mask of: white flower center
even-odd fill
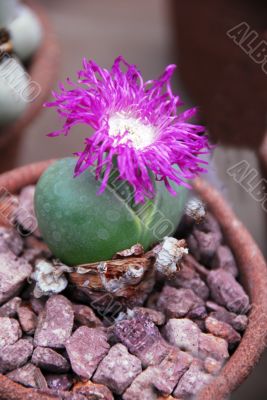
[[[138,119],[130,116],[125,113],[121,112],[115,114],[110,117],[109,122],[109,135],[113,137],[119,136],[123,136],[118,143],[122,144],[128,141],[132,142],[133,146],[138,149],[142,149],[150,145],[154,140],[156,136],[156,128],[149,124],[145,124]]]

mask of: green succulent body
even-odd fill
[[[44,173],[37,184],[35,196],[35,210],[40,231],[45,241],[55,256],[68,265],[75,265],[109,259],[118,251],[128,248],[137,242],[142,244],[146,250],[165,236],[173,234],[181,218],[187,195],[187,190],[183,187],[176,187],[177,196],[171,196],[162,182],[155,182],[156,188],[156,195],[154,199],[138,205],[134,203],[133,192],[129,185],[125,182],[114,180],[110,182],[102,195],[97,195],[100,185],[95,178],[93,169],[88,169],[75,179],[73,173],[76,162],[76,158],[66,158],[55,162]]]

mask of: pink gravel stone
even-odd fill
[[[27,363],[33,351],[33,347],[31,343],[24,339],[19,339],[16,343],[8,345],[1,349],[0,356],[0,373],[5,373],[13,370],[22,366]]]
[[[105,386],[104,385],[92,383],[93,382],[89,381],[85,383],[79,383],[74,386],[72,394],[69,400],[114,400],[114,398],[112,394],[109,389]],[[77,396],[81,396],[82,397],[77,398],[75,397]]]
[[[0,317],[15,317],[17,314],[18,307],[19,307],[21,303],[21,299],[18,297],[14,297],[14,298],[10,300],[6,303],[1,306],[0,309]]]
[[[158,392],[153,384],[155,377],[155,368],[150,366],[151,367],[146,368],[142,373],[138,375],[131,385],[125,392],[122,396],[123,400],[157,400],[159,396]]]
[[[126,389],[132,382],[137,375],[142,372],[141,361],[136,357],[130,354],[125,346],[121,344],[117,344],[111,348],[109,352],[105,358],[101,361],[93,378],[94,382],[106,385],[110,390],[117,394],[122,394]]]
[[[26,280],[31,275],[32,269],[31,265],[22,258],[17,258],[10,250],[4,253],[0,253],[0,304],[2,304],[13,296],[17,295],[22,288]]]
[[[204,359],[207,357],[209,357],[213,358],[218,361],[224,362],[225,360],[229,358],[228,347],[228,343],[223,339],[215,336],[211,334],[200,333],[199,338],[199,343],[198,354],[199,358]]]
[[[125,392],[123,396],[123,400],[158,400],[160,395],[168,396],[173,390],[183,375],[188,369],[192,361],[192,357],[189,355],[177,349],[172,347],[166,356],[158,366],[150,366],[137,376],[129,388]]]
[[[147,307],[136,307],[132,310],[136,313],[135,314],[139,313],[141,315],[146,315],[155,325],[159,326],[164,325],[166,319],[165,315],[161,312]]]
[[[95,314],[93,310],[88,306],[80,304],[74,304],[72,305],[74,312],[74,316],[75,322],[81,325],[88,326],[86,327],[93,328],[103,326],[102,322],[100,320]]]
[[[164,340],[155,324],[145,315],[137,314],[131,318],[120,321],[115,324],[113,330],[115,337],[127,347],[130,353],[131,353],[138,357],[141,361],[143,366],[146,367],[149,365],[156,365],[160,363],[168,353],[170,347]]]
[[[200,261],[206,265],[210,265],[211,261],[214,256],[216,251],[221,243],[221,238],[222,240],[221,234],[214,232],[205,232],[201,231],[196,228],[194,228],[192,233],[187,239],[188,246],[190,251],[198,261]]]
[[[38,320],[38,324],[35,332],[34,341],[35,345],[39,346],[57,348],[63,348],[66,341],[70,336],[72,332],[74,317],[74,315],[71,302],[65,297],[61,295],[52,295],[46,303],[44,311],[40,315]]]
[[[193,357],[186,353],[173,347],[165,358],[155,369],[155,378],[153,382],[155,387],[161,394],[166,396],[172,393],[172,392],[180,379],[189,368],[192,361]]]
[[[166,313],[169,318],[180,318],[186,316],[189,312],[193,315],[196,315],[197,319],[199,316],[204,317],[206,316],[206,311],[204,301],[200,298],[190,289],[177,289],[170,286],[165,285],[158,300],[157,307],[162,311]]]
[[[227,322],[220,321],[210,316],[205,320],[205,325],[208,332],[216,336],[220,337],[224,339],[228,342],[229,345],[233,345],[239,343],[241,339],[241,338],[240,334],[235,331],[232,327],[232,326],[226,323]]]
[[[43,310],[44,310],[47,299],[47,297],[38,298],[38,299],[34,297],[31,297],[29,300],[31,307],[35,314],[39,315]]]
[[[34,346],[34,340],[32,336],[24,334],[22,337],[22,339],[24,339],[28,341]]]
[[[66,341],[66,348],[70,361],[73,371],[78,375],[83,378],[90,379],[97,367],[100,362],[105,356],[108,352],[110,347],[107,341],[106,335],[101,329],[95,328],[89,328],[84,326],[77,329],[70,338]]]
[[[169,345],[162,337],[159,341],[152,342],[150,346],[150,348],[145,346],[143,349],[139,349],[141,350],[135,354],[140,358],[143,367],[146,367],[150,365],[158,365],[168,354],[170,350],[170,346]]]
[[[73,384],[74,379],[73,378],[70,374],[47,374],[46,377],[47,384],[49,388],[58,391],[65,391],[70,390]]]
[[[183,318],[185,319],[170,319],[167,323],[164,328],[164,334],[169,343],[180,348],[180,349],[188,352],[193,355],[198,355],[198,348],[199,336],[201,332],[197,325],[193,321]]]
[[[196,395],[202,388],[212,380],[212,375],[206,373],[203,369],[201,364],[198,360],[194,360],[191,365],[188,371],[183,375],[178,384],[173,394],[175,398],[179,398],[186,399]]]
[[[181,271],[177,272],[168,283],[168,284],[177,288],[191,289],[197,296],[205,300],[209,297],[209,290],[207,286],[204,281],[200,277],[200,275],[196,271],[190,261],[192,259],[186,256],[183,262]]]
[[[234,329],[240,332],[246,331],[244,330],[246,329],[248,322],[248,317],[245,315],[238,315],[232,320],[231,324]],[[219,319],[218,317],[217,319]]]
[[[28,334],[33,334],[35,331],[37,324],[37,317],[35,313],[31,310],[29,306],[20,306],[18,309],[18,315],[19,321],[23,331]]]
[[[63,373],[66,372],[70,369],[70,365],[68,361],[60,354],[53,350],[49,348],[41,347],[36,347],[33,353],[31,362],[40,368],[51,372]]]
[[[232,252],[228,246],[224,246],[220,245],[216,251],[212,261],[211,266],[214,269],[222,268],[224,270],[230,273],[235,277],[237,277],[238,273],[238,271],[236,263]]]
[[[242,332],[246,329],[248,321],[248,319],[246,315],[238,315],[227,310],[223,307],[211,302],[207,302],[207,307],[211,306],[211,310],[215,310],[208,315],[215,318],[220,321],[224,322],[230,325],[237,331]],[[215,307],[212,307],[212,304],[215,304]]]
[[[24,245],[22,237],[19,234],[16,230],[12,228],[8,228],[0,226],[0,252],[4,252],[9,250],[17,256],[21,254],[23,250]]]
[[[205,216],[201,222],[196,225],[198,230],[208,233],[209,232],[213,232],[221,235],[222,238],[222,234],[220,226],[218,222],[215,218],[211,213],[207,212]]]
[[[21,331],[19,323],[14,319],[6,317],[1,317],[0,320],[0,349],[8,345],[11,345],[15,343],[22,335],[22,331]]]
[[[217,269],[219,270],[214,270],[209,273],[207,278],[207,282],[210,288],[212,298],[219,304],[226,307],[230,311],[234,312],[238,314],[246,314],[250,307],[249,300],[247,295],[242,287],[235,279],[232,274],[221,269]]]
[[[8,373],[6,376],[13,381],[28,387],[39,389],[46,389],[47,387],[46,379],[44,377],[40,369],[30,363],[28,363],[22,367],[14,370]]]
[[[204,368],[207,373],[209,373],[213,375],[217,375],[219,372],[222,366],[222,364],[221,362],[216,360],[211,357],[207,357],[204,361]]]

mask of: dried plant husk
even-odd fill
[[[130,248],[116,254],[112,260],[83,264],[73,267],[74,271],[70,273],[69,279],[73,286],[73,293],[76,298],[80,296],[79,300],[85,300],[90,299],[94,304],[96,308],[102,312],[104,308],[114,307],[109,302],[118,302],[123,306],[131,307],[143,304],[148,296],[152,291],[155,284],[157,273],[161,273],[162,278],[169,277],[180,271],[182,259],[187,252],[186,244],[185,240],[178,240],[174,238],[166,237],[161,243],[145,254],[142,246],[138,243],[134,245]]]
[[[116,299],[119,299],[124,305],[134,305],[144,301],[147,295],[152,291],[155,281],[154,261],[153,257],[143,255],[139,257],[125,257],[125,258],[86,264],[84,264],[74,267],[75,272],[71,273],[69,277],[70,282],[84,295],[94,301],[102,297],[106,305],[106,299],[104,294],[108,294]],[[98,303],[101,305],[101,301]]]

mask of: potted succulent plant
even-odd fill
[[[0,72],[1,76],[0,89],[0,101],[1,105],[0,120],[0,138],[1,172],[14,167],[22,133],[24,129],[28,124],[38,113],[49,94],[56,75],[58,60],[58,46],[50,24],[43,9],[31,0],[23,2],[1,0],[0,5],[0,56]]]
[[[203,127],[191,124],[186,120],[196,112],[192,110],[177,115],[178,97],[173,94],[170,83],[175,66],[168,66],[160,79],[144,82],[138,69],[119,56],[110,71],[101,68],[93,61],[85,61],[77,83],[70,82],[70,91],[62,86],[50,106],[56,106],[65,123],[62,130],[51,135],[66,134],[75,123],[85,123],[94,129],[93,135],[86,139],[85,149],[74,158],[43,162],[16,169],[0,176],[2,229],[0,233],[0,305],[0,397],[14,399],[146,399],[183,399],[195,395],[200,399],[224,399],[247,377],[265,347],[267,329],[267,278],[265,261],[252,238],[218,193],[202,180],[196,179],[193,186],[198,197],[186,201],[187,182],[203,170],[201,155],[210,149]],[[13,225],[13,229],[3,225],[7,222]],[[18,236],[14,227],[24,236]]]

